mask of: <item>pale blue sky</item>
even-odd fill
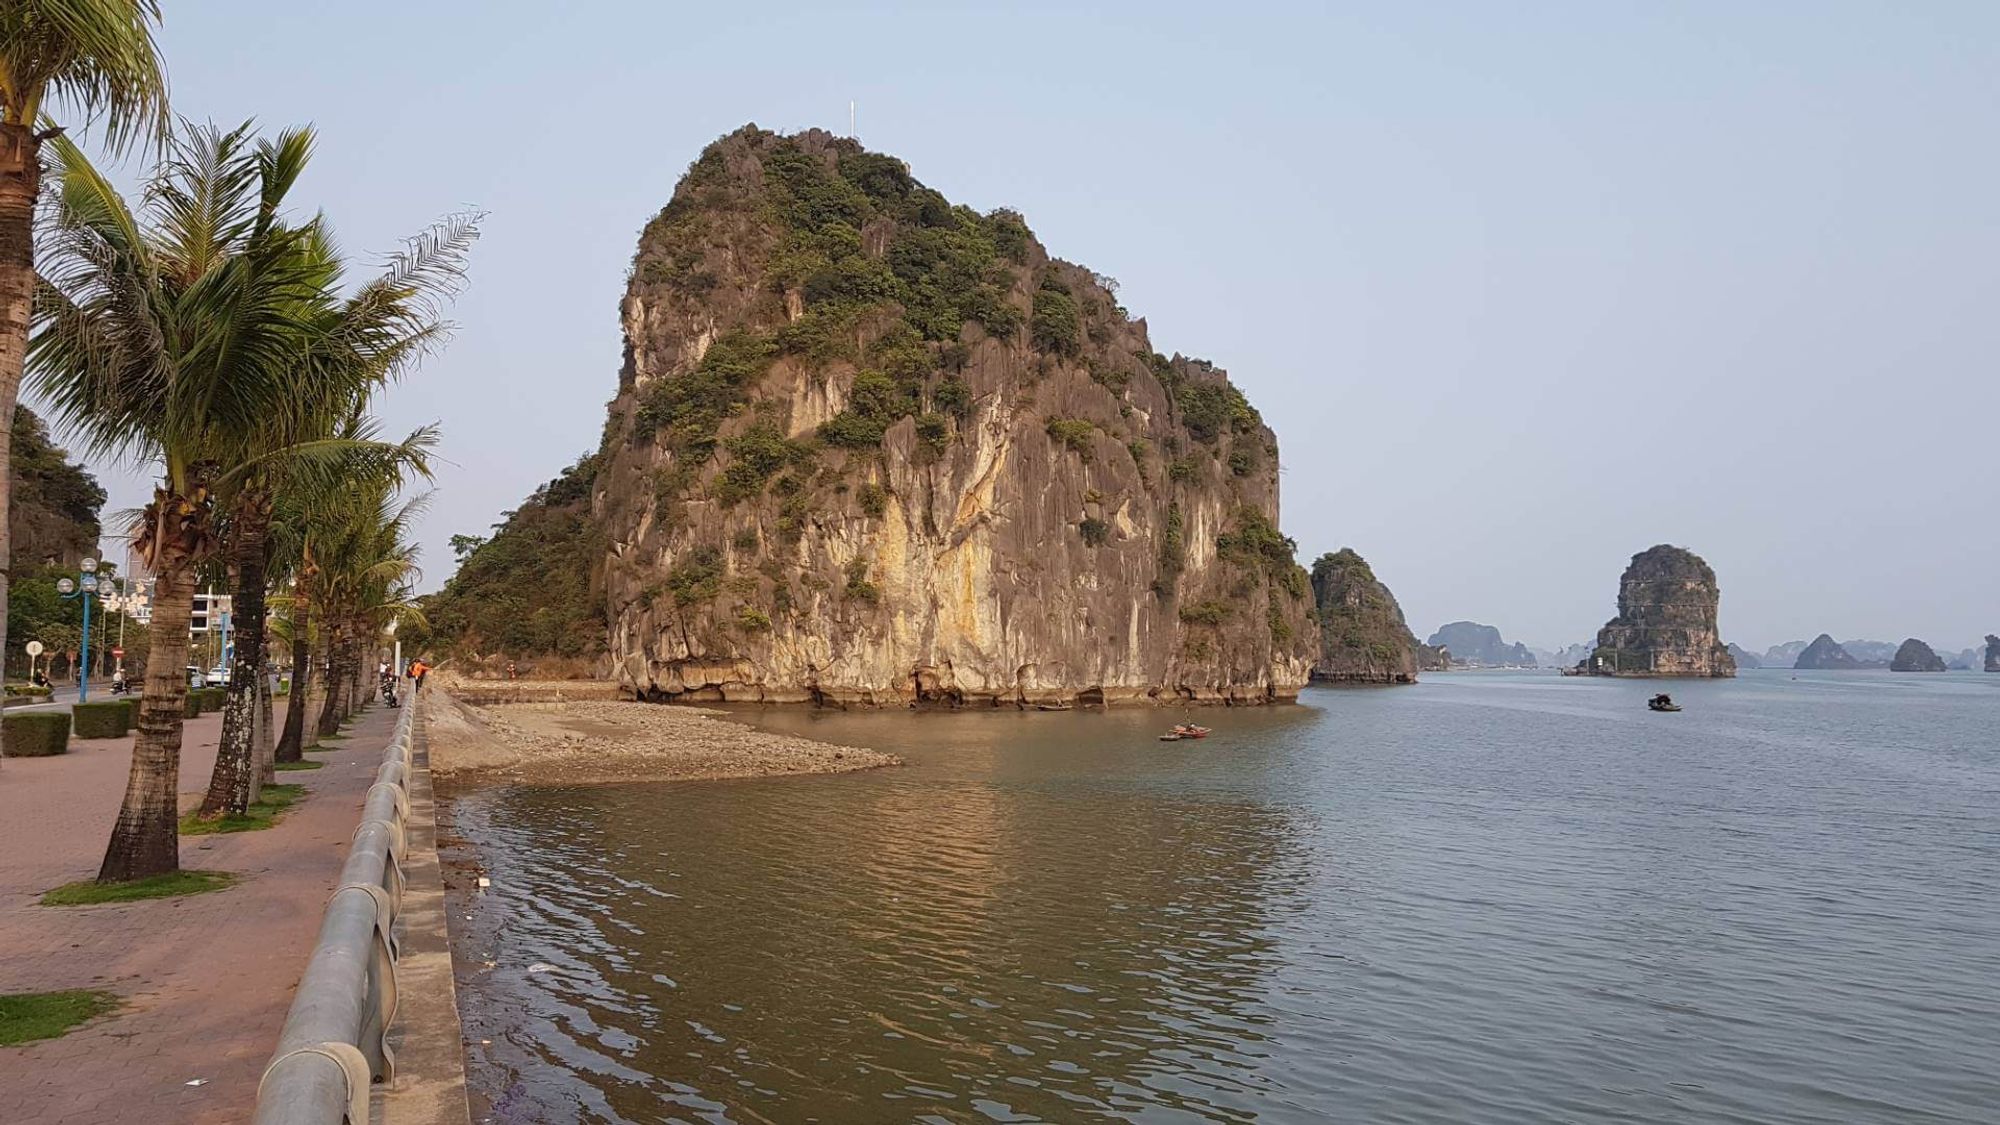
[[[195,117],[318,125],[322,149],[300,197],[324,205],[351,250],[380,250],[447,210],[472,204],[492,212],[452,346],[393,392],[385,414],[398,427],[442,419],[448,465],[423,536],[433,586],[451,569],[446,537],[485,527],[597,440],[619,365],[617,306],[636,233],[706,141],[741,124],[844,129],[849,98],[859,100],[859,136],[959,202],[1019,208],[1053,252],[1114,276],[1160,346],[1224,365],[1278,431],[1285,468],[1283,522],[1303,556],[1352,544],[1395,589],[1420,635],[1457,617],[1487,621],[1534,645],[1582,641],[1607,617],[1625,558],[1660,540],[1697,549],[1721,575],[1725,637],[1756,647],[1820,632],[1962,646],[2000,625],[1996,356],[2000,297],[2000,4],[1782,3],[907,5],[454,2],[168,0],[165,37],[178,111]],[[117,506],[144,494],[132,475],[106,472]]]

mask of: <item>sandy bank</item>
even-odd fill
[[[453,784],[492,782],[547,785],[603,784],[644,780],[696,780],[845,772],[901,763],[895,755],[763,732],[719,718],[722,712],[689,707],[595,700],[502,704],[480,708],[464,704],[442,690],[432,690],[428,702],[431,771],[439,780]]]

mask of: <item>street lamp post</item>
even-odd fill
[[[76,582],[67,577],[58,580],[57,587],[60,595],[66,600],[77,597],[83,598],[83,618],[78,703],[87,703],[90,665],[91,601],[100,584],[96,572],[99,563],[93,558],[84,558],[80,564],[81,575]]]

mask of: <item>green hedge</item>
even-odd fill
[[[189,689],[184,697],[184,718],[193,718],[202,714],[200,689]]]
[[[137,730],[139,723],[139,717],[142,700],[142,696],[138,694],[133,694],[117,701],[128,709],[129,713],[127,721],[128,730]]]
[[[14,683],[10,682],[5,685],[5,694],[15,696],[33,696],[46,697],[52,695],[52,688],[27,682]]]
[[[102,739],[119,738],[129,733],[133,711],[124,700],[115,701],[77,704],[71,708],[74,736],[83,739]]]
[[[66,753],[70,730],[70,714],[58,711],[40,711],[9,714],[0,719],[0,737],[4,737],[6,755],[12,757],[30,757],[53,756]]]

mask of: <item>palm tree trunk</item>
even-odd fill
[[[293,617],[292,662],[292,682],[284,729],[275,751],[275,760],[279,762],[297,762],[303,759],[303,739],[311,678],[312,656],[309,634],[309,620],[304,606],[295,608]]]
[[[266,548],[270,512],[254,494],[237,512],[231,534],[235,585],[233,601],[236,648],[227,691],[217,755],[210,784],[198,815],[210,817],[224,814],[245,815],[250,804],[258,798],[262,779],[255,753],[256,743],[257,683],[262,679],[266,660],[265,618]]]
[[[161,559],[156,567],[150,650],[126,794],[97,879],[101,882],[132,880],[178,870],[177,792],[184,714],[189,623],[193,585],[184,555]]]
[[[253,758],[261,785],[275,784],[274,726],[274,711],[271,670],[267,667],[259,676],[255,687],[256,701],[253,735]]]
[[[323,704],[317,721],[317,734],[323,738],[337,734],[343,716],[339,710],[344,692],[344,645],[339,635],[338,626],[327,628],[327,653],[329,666]]]
[[[10,516],[11,498],[11,436],[28,338],[34,282],[33,249],[34,211],[40,180],[39,142],[32,121],[26,125],[0,124],[0,653],[7,652],[8,576],[11,553]]]

